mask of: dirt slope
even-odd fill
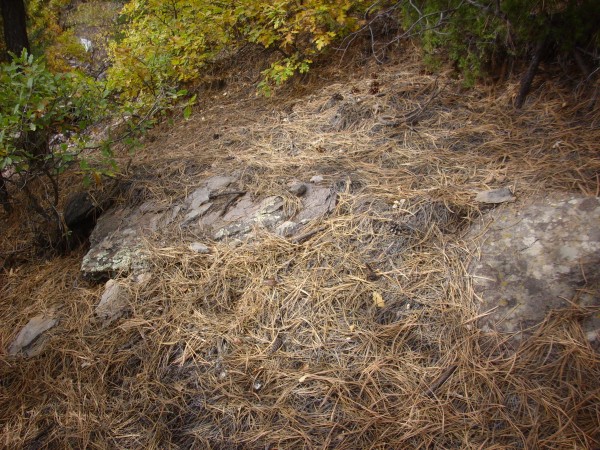
[[[148,236],[148,250],[154,253],[150,280],[141,285],[125,278],[130,307],[126,316],[105,328],[92,315],[103,287],[89,284],[78,275],[82,252],[51,261],[33,262],[0,274],[1,346],[3,353],[20,328],[34,315],[53,309],[59,320],[40,355],[26,360],[0,355],[0,444],[5,448],[233,448],[267,449],[332,448],[341,449],[434,448],[594,448],[599,446],[600,360],[583,335],[573,312],[554,316],[516,350],[503,337],[477,329],[478,303],[466,272],[472,249],[463,237],[470,221],[482,214],[473,198],[478,190],[509,186],[521,200],[550,190],[599,195],[599,112],[585,98],[575,102],[571,91],[550,80],[533,92],[522,112],[507,107],[519,84],[465,91],[452,77],[430,75],[407,56],[393,64],[352,67],[353,74],[334,76],[332,68],[317,71],[304,87],[296,86],[272,99],[255,98],[242,83],[210,92],[189,121],[175,120],[152,131],[132,168],[129,202],[151,197],[166,203],[183,196],[206,176],[241,171],[246,190],[260,194],[285,196],[291,209],[295,200],[287,191],[286,181],[320,175],[338,187],[338,204],[334,213],[312,226],[314,236],[298,244],[263,230],[260,239],[234,247],[228,242],[215,243],[211,255],[198,255],[183,245],[177,228],[159,242]]]

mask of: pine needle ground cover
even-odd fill
[[[594,448],[600,446],[600,357],[583,335],[579,322],[582,315],[599,313],[574,307],[551,315],[522,343],[478,329],[479,302],[467,273],[470,260],[478,255],[477,243],[465,238],[469,224],[485,213],[473,199],[478,190],[509,186],[520,200],[557,191],[599,195],[599,114],[589,95],[574,101],[572,91],[552,81],[532,93],[523,111],[506,107],[518,90],[518,82],[499,89],[463,90],[457,80],[429,75],[409,57],[394,64],[353,67],[354,74],[326,84],[315,79],[300,91],[265,100],[247,95],[243,88],[215,92],[189,120],[156,128],[132,168],[130,183],[145,195],[166,202],[185,195],[205,176],[241,171],[248,192],[284,196],[293,210],[295,199],[287,193],[287,181],[320,175],[335,185],[339,198],[335,212],[310,226],[314,234],[301,243],[261,230],[253,241],[212,243],[211,255],[196,254],[183,245],[179,229],[172,229],[168,239],[147,236],[147,249],[152,255],[149,281],[141,285],[123,275],[130,300],[127,315],[106,328],[92,314],[104,287],[87,283],[78,272],[82,254],[23,265],[0,273],[0,341],[3,353],[18,330],[34,315],[53,309],[59,319],[42,354],[26,360],[0,355],[0,445],[6,448],[398,449],[403,448]],[[15,237],[18,224],[3,223]]]

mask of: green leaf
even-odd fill
[[[192,109],[191,105],[187,105],[184,110],[183,112],[183,116],[185,120],[189,120],[190,117],[192,113]]]

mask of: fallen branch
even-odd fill
[[[291,241],[295,244],[300,244],[306,241],[315,235],[328,228],[324,226],[310,231],[295,238]]]
[[[441,387],[449,378],[456,370],[458,366],[456,365],[452,365],[445,370],[438,378],[429,388],[426,392],[427,397],[432,397],[435,395],[435,391]]]

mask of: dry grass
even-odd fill
[[[578,319],[595,311],[571,309],[551,316],[516,350],[503,336],[482,333],[476,326],[478,307],[466,269],[474,247],[461,238],[470,220],[481,213],[473,201],[474,191],[510,185],[520,198],[555,190],[599,194],[598,109],[585,113],[587,103],[565,104],[570,94],[551,81],[533,93],[526,108],[518,113],[505,106],[518,88],[512,84],[499,91],[462,91],[458,82],[425,74],[406,59],[392,67],[366,67],[354,78],[320,88],[302,98],[280,97],[274,101],[222,96],[222,102],[167,130],[161,127],[142,155],[132,177],[137,188],[165,202],[184,194],[208,173],[240,173],[246,189],[260,194],[283,195],[295,206],[285,189],[288,180],[320,174],[335,185],[340,197],[334,214],[311,226],[319,232],[300,244],[261,231],[260,238],[237,247],[215,242],[211,256],[189,252],[175,229],[168,239],[147,243],[152,255],[151,281],[142,286],[130,282],[132,299],[128,315],[105,329],[93,320],[93,308],[102,289],[83,283],[77,270],[81,254],[45,263],[34,263],[0,275],[2,349],[30,316],[54,307],[61,320],[43,354],[28,360],[0,357],[0,444],[7,448],[168,448],[261,449],[522,448],[583,449],[600,447],[600,360],[583,335]],[[329,101],[337,93],[344,99]]]

